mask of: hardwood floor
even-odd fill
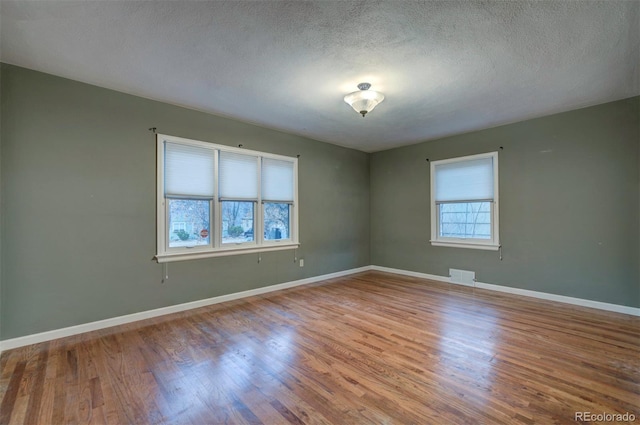
[[[640,318],[380,272],[367,272],[325,282],[221,304],[8,351],[0,359],[0,424],[64,424],[68,423],[157,424],[519,424],[574,423],[575,412],[633,414],[640,423]]]

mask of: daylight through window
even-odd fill
[[[498,222],[498,152],[490,153],[431,162],[431,245],[487,249],[499,249]]]
[[[156,259],[161,262],[283,249],[293,249],[298,246],[297,231],[297,158],[288,157],[163,135],[157,135],[158,163],[158,201],[157,212],[158,242]]]

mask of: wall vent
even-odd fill
[[[462,270],[456,269],[449,269],[449,275],[451,283],[469,286],[474,286],[475,280],[475,272],[471,271]]]

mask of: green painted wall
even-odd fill
[[[636,307],[640,306],[640,97],[369,155],[336,146],[3,64],[0,69],[0,169],[1,199],[0,340],[372,264],[446,276],[449,267],[475,270],[480,281]],[[171,263],[169,282],[161,283],[162,267],[151,260],[155,252],[155,142],[149,126],[167,134],[292,156],[300,154],[300,257],[305,259],[304,269],[293,262],[293,251],[265,253],[259,265],[255,254]],[[505,249],[503,262],[495,252],[429,246],[429,167],[426,158],[433,160],[497,150],[500,145],[501,239]]]
[[[450,267],[476,271],[476,278],[483,282],[629,306],[640,307],[639,191],[640,97],[611,103],[373,154],[371,160],[371,262],[376,265],[446,276]],[[500,181],[500,232],[504,258],[501,262],[496,252],[430,246],[429,165],[425,158],[436,160],[498,150],[502,145],[499,161]]]
[[[0,339],[7,339],[83,323],[368,265],[369,260],[369,154],[235,121],[3,64],[1,70],[1,99],[2,262]],[[260,265],[255,254],[171,263],[169,267],[170,280],[162,285],[162,267],[151,260],[155,253],[155,141],[149,127],[157,127],[159,132],[216,143],[293,156],[299,154],[300,257],[305,259],[304,269],[293,262],[294,251],[264,253]]]

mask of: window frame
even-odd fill
[[[186,231],[186,225],[187,223],[183,221],[179,222],[176,222],[172,223],[172,226],[173,230],[170,230],[170,233],[174,233],[180,230],[182,230]],[[179,224],[182,226],[177,226]],[[176,227],[180,227],[180,229],[179,229]]]
[[[179,200],[190,200],[207,201],[209,204],[209,227],[211,227],[212,219],[213,203],[213,199],[204,198],[200,197],[186,197],[183,196],[179,197],[164,197],[164,204],[163,208],[166,219],[166,224],[165,229],[169,231],[165,234],[166,242],[166,250],[171,250],[171,251],[184,249],[188,249],[195,253],[205,250],[212,245],[211,236],[209,239],[210,243],[206,245],[196,245],[188,247],[176,247],[170,248],[169,246],[171,239],[171,233],[169,225],[170,224],[169,219],[170,214],[169,213],[170,207],[169,202],[165,201],[170,199]]]
[[[156,198],[156,216],[157,242],[155,259],[160,263],[175,261],[273,251],[295,249],[299,247],[298,194],[298,158],[239,148],[162,134],[156,134],[156,158],[157,164],[156,183],[157,189]],[[187,145],[214,150],[214,198],[209,198],[181,196],[179,199],[208,200],[210,204],[209,231],[209,244],[189,247],[169,247],[170,237],[169,218],[169,197],[165,196],[165,142]],[[237,199],[254,203],[254,241],[222,244],[222,201],[237,201],[229,198],[221,199],[219,195],[219,160],[221,151],[252,156],[256,157],[258,168],[257,180],[258,190],[258,198],[254,200]],[[276,241],[265,240],[263,233],[264,222],[264,203],[262,199],[262,175],[261,170],[262,158],[269,158],[293,163],[293,200],[290,204],[290,238]]]
[[[284,201],[262,200],[262,205],[261,212],[262,216],[260,221],[262,226],[261,233],[265,245],[270,246],[274,246],[285,243],[285,244],[292,240],[293,236],[293,215],[292,217],[293,206],[292,202]],[[267,239],[264,234],[267,232],[265,216],[266,209],[265,206],[267,204],[285,204],[289,205],[289,211],[288,215],[289,217],[288,223],[289,221],[289,237],[285,238],[275,239]]]
[[[499,178],[498,151],[452,158],[430,162],[430,205],[431,237],[430,242],[432,246],[479,249],[484,250],[492,250],[496,251],[500,248],[499,227]],[[445,164],[470,161],[492,157],[493,177],[493,200],[481,200],[459,199],[438,203],[435,199],[436,177],[436,166]],[[456,238],[439,236],[439,204],[446,203],[466,203],[469,202],[490,202],[491,214],[491,239],[469,238]]]
[[[219,214],[220,218],[219,227],[215,228],[219,230],[217,234],[218,240],[218,245],[220,248],[227,249],[234,247],[238,248],[245,247],[255,247],[258,243],[256,235],[258,226],[256,214],[258,209],[256,200],[248,199],[219,198],[218,203],[220,212]],[[224,218],[222,213],[223,207],[223,202],[234,202],[253,203],[253,219],[252,217],[253,224],[254,238],[252,241],[236,242],[224,242],[223,237],[223,230]]]

